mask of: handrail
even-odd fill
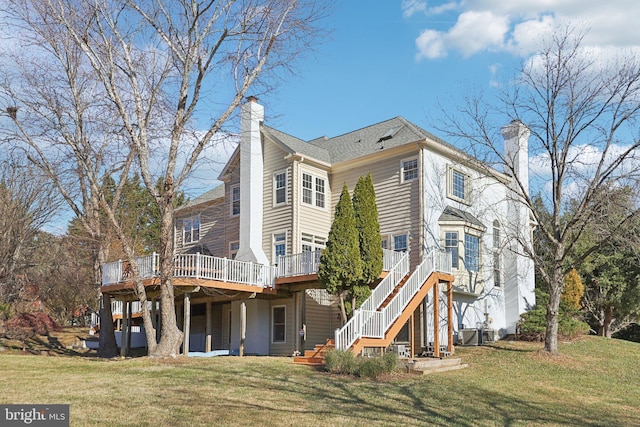
[[[335,332],[335,344],[337,349],[345,349],[350,347],[356,340],[362,336],[363,325],[368,323],[375,312],[384,301],[393,291],[397,285],[408,272],[409,268],[409,258],[408,253],[398,253],[397,262],[389,271],[387,275],[373,291],[369,298],[367,298],[360,308],[354,311],[352,317],[347,321],[343,327]]]
[[[451,257],[448,253],[435,250],[426,255],[422,262],[414,271],[404,285],[385,307],[381,311],[379,305],[373,311],[368,304],[367,309],[360,308],[355,311],[352,317],[343,328],[335,331],[335,345],[338,350],[347,350],[359,338],[365,337],[374,338],[383,338],[387,330],[399,316],[430,275],[436,271],[451,273]]]

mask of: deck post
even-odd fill
[[[205,352],[209,352],[212,351],[212,303],[209,301],[205,303],[206,305],[206,328],[205,335],[206,333],[205,348]]]
[[[454,354],[453,353],[454,348],[453,343],[453,289],[452,282],[448,280],[447,285],[448,312],[448,345],[447,349],[450,354]]]
[[[440,357],[439,329],[439,282],[434,285],[433,290],[433,301],[434,309],[433,307],[434,319],[434,357]]]
[[[126,350],[126,354],[129,355],[130,354],[131,344],[132,325],[133,313],[133,303],[134,302],[130,301],[127,303],[129,307],[128,310],[127,331]]]
[[[127,332],[126,334],[128,319],[128,304],[125,302],[123,302],[122,306],[122,318],[120,332],[121,332],[120,353],[121,358],[126,356],[126,340]]]
[[[410,322],[410,357],[413,358],[415,354],[415,325],[414,321],[415,321],[414,317],[415,311],[411,313]]]
[[[183,325],[184,325],[183,330],[184,337],[183,344],[183,354],[188,357],[189,349],[190,327],[191,308],[190,310],[190,292],[186,292],[184,298],[183,312],[184,316]]]
[[[246,336],[246,304],[243,300],[240,305],[240,340],[239,355],[240,357],[244,356],[244,348]]]

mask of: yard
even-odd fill
[[[122,360],[101,360],[85,356],[32,356],[8,349],[0,352],[0,373],[3,385],[0,389],[0,403],[26,403],[37,404],[70,403],[71,426],[109,425],[149,426],[240,425],[247,426],[374,425],[529,426],[533,425],[624,426],[640,425],[640,344],[592,337],[561,345],[562,356],[552,357],[540,353],[541,343],[501,342],[493,346],[458,348],[457,354],[470,368],[424,376],[412,376],[399,373],[377,380],[333,376],[307,367],[294,365],[289,358],[257,357],[231,357],[160,360],[145,357]]]

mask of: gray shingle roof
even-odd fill
[[[385,149],[399,146],[423,140],[428,138],[455,150],[461,151],[416,125],[399,116],[394,118],[334,137],[323,137],[314,139],[307,142],[267,126],[262,127],[267,135],[289,148],[290,152],[307,156],[331,164],[349,160],[378,152]]]
[[[186,204],[176,209],[176,212],[179,211],[191,208],[191,207],[216,200],[225,197],[225,188],[224,184],[221,184],[190,201]]]
[[[309,143],[273,128],[267,126],[263,126],[262,130],[269,138],[288,148],[289,152],[293,154],[302,154],[323,162],[330,163],[331,161],[329,152],[325,149]]]
[[[485,225],[473,215],[467,212],[454,208],[450,206],[447,206],[439,218],[439,221],[463,221],[467,223],[471,224],[483,230],[487,230],[486,229]]]

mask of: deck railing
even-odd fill
[[[276,274],[275,267],[267,266],[244,261],[240,261],[197,254],[179,254],[174,257],[174,277],[204,279],[245,284],[264,288],[269,287],[274,287]],[[126,261],[121,260],[103,265],[103,286],[123,282],[133,278],[130,267]],[[159,255],[154,253],[149,255],[136,258],[141,279],[150,279],[159,276]]]
[[[314,250],[291,255],[279,256],[277,264],[277,277],[289,277],[293,276],[313,274],[317,273],[320,261],[322,250]]]
[[[246,284],[264,287],[274,287],[276,277],[287,277],[314,274],[318,272],[322,250],[318,250],[278,257],[278,264],[274,267],[249,262],[198,254],[180,254],[175,256],[174,263],[174,277],[206,279]],[[133,278],[131,267],[127,261],[120,260],[103,264],[102,286],[123,282]],[[156,252],[145,256],[135,257],[142,280],[159,276],[160,257]],[[390,271],[401,260],[406,259],[406,254],[389,250],[383,250],[383,270]]]
[[[448,253],[434,250],[426,256],[399,291],[387,305],[381,309],[379,304],[372,310],[373,303],[364,302],[361,308],[355,310],[351,319],[340,329],[335,331],[335,345],[338,350],[347,350],[357,339],[365,337],[370,338],[384,338],[386,331],[401,314],[405,308],[431,274],[436,271],[451,273],[451,257]]]

